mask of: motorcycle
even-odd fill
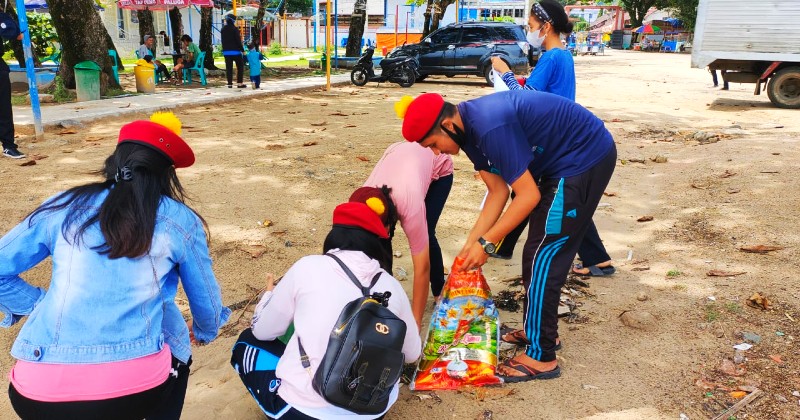
[[[373,67],[373,61],[374,47],[370,46],[364,52],[355,65],[351,73],[351,82],[357,86],[362,86],[371,81],[380,83],[381,82],[390,81],[398,84],[402,87],[409,87],[413,85],[419,75],[418,72],[418,64],[415,58],[411,57],[398,57],[386,58],[380,61],[379,65],[382,70],[380,75],[376,75]]]

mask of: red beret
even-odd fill
[[[141,120],[128,123],[120,129],[118,144],[125,142],[130,142],[140,144],[154,149],[160,152],[168,158],[176,168],[183,168],[191,166],[195,161],[195,157],[192,150],[182,138],[170,129],[160,124],[149,121]]]
[[[349,202],[358,202],[366,204],[370,208],[378,215],[384,225],[388,224],[389,209],[388,198],[383,193],[380,188],[372,187],[361,187],[353,192],[349,199]]]
[[[418,142],[426,137],[429,133],[438,119],[441,112],[444,106],[444,100],[439,94],[433,93],[426,93],[417,97],[409,104],[405,114],[402,129],[402,133],[405,139],[410,142]]]
[[[353,227],[359,228],[365,230],[385,239],[389,237],[386,229],[377,214],[364,203],[354,202],[348,202],[337,206],[334,210],[333,215],[333,225]]]

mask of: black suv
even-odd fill
[[[500,55],[513,71],[519,74],[527,74],[529,65],[534,65],[538,54],[534,54],[526,40],[526,36],[522,27],[515,24],[499,22],[462,22],[448,25],[433,32],[416,44],[403,45],[392,50],[388,57],[412,56],[418,59],[419,66],[419,82],[429,75],[473,75],[484,76],[491,85],[491,55]]]

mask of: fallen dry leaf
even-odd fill
[[[772,251],[781,250],[785,248],[778,246],[756,245],[754,246],[749,246],[741,247],[740,250],[744,252],[753,253],[765,254]]]
[[[650,267],[648,266],[644,266],[640,267],[635,267],[630,270],[632,271],[645,271],[650,270]]]
[[[759,293],[754,293],[746,302],[747,305],[758,309],[767,310],[771,309],[771,303],[768,298],[764,296]]]
[[[349,115],[338,111],[330,114],[328,115],[332,116],[349,116]]]
[[[707,276],[716,277],[729,277],[736,276],[744,274],[746,274],[746,272],[732,272],[720,270],[711,270],[707,272]]]
[[[77,130],[71,129],[66,129],[57,133],[58,135],[77,134]]]
[[[310,123],[311,126],[323,126],[327,125],[327,121],[321,121],[323,122],[314,123]]]
[[[286,129],[281,133],[289,133],[290,129]]]
[[[266,246],[262,245],[243,245],[238,249],[245,252],[251,256],[251,258],[257,258],[263,255],[267,250]]]
[[[129,108],[131,105],[131,103],[128,103],[128,104],[124,106],[120,106],[119,108]]]
[[[614,197],[618,195],[616,192],[604,192],[603,195],[610,197]]]
[[[28,161],[20,164],[18,165],[24,167],[27,166],[32,166],[37,164],[35,160],[30,160]]]
[[[273,225],[274,224],[271,220],[267,219],[263,219],[265,220],[258,222],[258,224],[262,227],[269,227]]]
[[[666,163],[668,160],[669,159],[665,156],[661,155],[656,155],[649,158],[652,161],[656,163]]]
[[[721,177],[719,178],[728,178],[736,175],[738,173],[732,172],[729,170],[725,170],[725,172],[719,176]]]
[[[353,124],[347,124],[342,127],[344,128],[354,128],[358,126],[354,124]]]
[[[356,158],[360,160],[365,162],[371,160],[367,157],[363,156],[357,156]]]
[[[654,217],[650,215],[644,215],[646,216],[642,216],[637,219],[637,222],[646,222],[654,220]]]
[[[287,230],[283,230],[279,231],[275,231],[271,232],[271,234],[277,236],[281,236],[287,233]]]
[[[773,361],[778,364],[782,364],[783,363],[782,358],[782,356],[778,354],[774,355],[769,355],[768,357]]]
[[[288,114],[296,114],[300,113],[300,111],[289,111]]]
[[[719,372],[730,376],[739,376],[743,375],[746,371],[743,367],[737,367],[732,361],[728,359],[724,359],[720,364],[720,365],[717,369]]]
[[[729,194],[735,194],[740,192],[741,190],[738,188],[729,188],[725,191]]]
[[[32,154],[34,155],[30,155],[29,158],[35,161],[36,161],[48,158],[48,156],[46,155]]]
[[[315,141],[308,141],[310,142],[303,143],[302,147],[303,146],[305,147],[317,145],[319,143]]]
[[[748,394],[747,392],[743,391],[733,391],[729,393],[730,396],[735,399],[739,399],[742,398]]]

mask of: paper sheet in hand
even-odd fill
[[[503,80],[501,76],[501,74],[494,70],[492,70],[492,78],[495,92],[499,92],[508,91],[509,89],[505,82]]]

